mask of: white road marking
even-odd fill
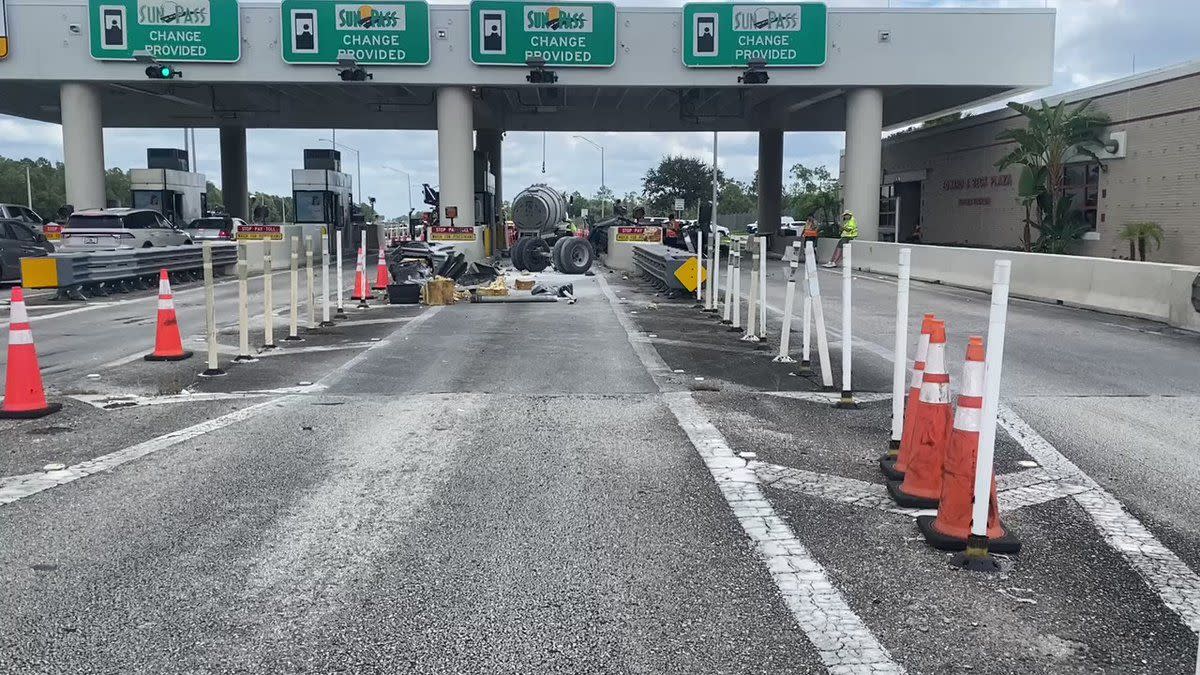
[[[91,475],[114,468],[123,464],[252,417],[267,407],[277,403],[278,398],[249,406],[214,419],[163,435],[93,459],[84,461],[62,470],[12,476],[0,478],[0,507],[51,488],[69,483]]]
[[[1138,519],[1127,512],[1119,501],[1088,476],[1035,431],[1007,406],[1000,405],[999,424],[1031,456],[1050,472],[1068,477],[1071,482],[1087,488],[1072,496],[1090,517],[1106,542],[1126,559],[1153,591],[1159,595],[1165,605],[1178,614],[1186,625],[1195,632],[1200,633],[1200,577],[1152,534]]]
[[[794,618],[816,649],[830,673],[903,673],[904,669],[896,663],[829,580],[822,566],[799,540],[785,520],[777,514],[763,493],[758,478],[743,459],[737,457],[720,432],[710,421],[688,391],[668,391],[666,375],[670,370],[650,342],[636,339],[637,331],[603,278],[595,277],[639,359],[663,393],[663,399],[703,460],[737,519],[767,564],[769,572]]]
[[[761,393],[777,397],[799,400],[816,403],[835,403],[841,399],[840,392],[781,391],[780,391],[758,391]],[[860,403],[876,402],[890,399],[892,394],[884,392],[854,392],[854,400]]]
[[[202,392],[157,396],[97,394],[78,394],[70,397],[98,408],[108,410],[140,406],[165,405],[170,404],[242,399],[263,397],[315,393],[325,389],[325,385],[311,385],[307,386],[288,387],[268,390],[256,390],[225,392]]]

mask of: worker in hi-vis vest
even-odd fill
[[[848,209],[842,213],[842,225],[839,240],[835,248],[831,260],[824,265],[826,267],[835,267],[841,263],[843,247],[847,242],[857,238],[858,234],[858,230],[856,221],[852,213]]]

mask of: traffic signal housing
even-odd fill
[[[167,80],[177,78],[182,78],[183,72],[169,65],[163,64],[154,64],[146,67],[145,71],[148,78],[153,79],[162,79]]]
[[[339,78],[344,81],[361,82],[369,79],[373,80],[373,75],[360,66],[339,70]]]

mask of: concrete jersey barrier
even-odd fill
[[[993,263],[999,259],[1012,260],[1011,294],[1023,298],[1160,321],[1179,328],[1200,331],[1200,312],[1193,303],[1193,294],[1200,291],[1200,267],[1077,256],[995,250],[861,241],[853,242],[853,266],[859,270],[896,276],[899,248],[911,248],[911,278],[978,290],[991,289]],[[819,260],[826,260],[836,240],[821,240]]]

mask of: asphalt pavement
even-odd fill
[[[246,364],[228,364],[238,337],[227,320],[220,336],[225,378],[200,379],[201,359],[162,365],[133,358],[147,326],[115,318],[144,313],[152,298],[33,322],[53,396],[65,401],[64,412],[39,420],[0,423],[6,444],[0,499],[0,672],[771,672],[1192,673],[1200,616],[1194,476],[1195,418],[1169,426],[1194,409],[1197,337],[1143,322],[1021,301],[1011,305],[998,466],[1003,517],[1025,545],[998,576],[956,571],[920,538],[911,513],[890,505],[874,460],[886,445],[894,284],[885,278],[855,279],[856,384],[861,410],[834,410],[812,376],[771,360],[781,320],[772,313],[769,345],[755,349],[686,301],[669,300],[628,274],[573,277],[578,303],[351,308],[347,319]],[[933,310],[948,321],[954,379],[966,336],[986,329],[986,295],[913,284],[913,315]],[[177,300],[188,334],[201,332],[201,294],[184,289]],[[840,325],[834,273],[821,273],[830,328]],[[782,308],[783,267],[772,262],[768,304]],[[228,308],[232,284],[219,292]]]

